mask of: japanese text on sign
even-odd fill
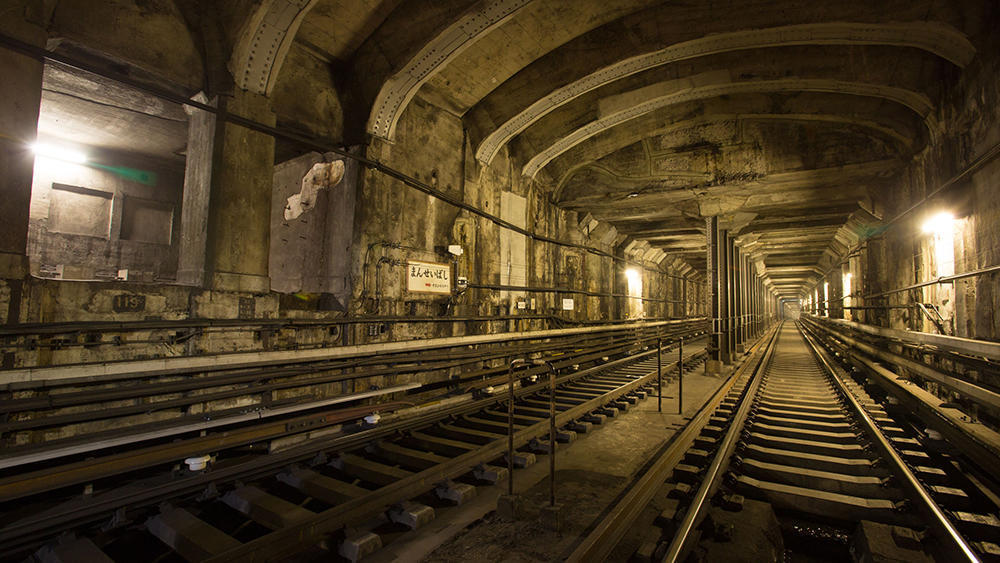
[[[451,266],[446,264],[412,261],[408,261],[407,266],[407,289],[411,292],[436,293],[446,294],[451,293]]]

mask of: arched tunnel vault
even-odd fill
[[[904,46],[922,49],[944,58],[957,65],[964,66],[974,54],[974,49],[962,35],[948,26],[924,22],[915,22],[904,24],[884,24],[824,23],[794,25],[756,30],[722,33],[684,42],[659,50],[630,57],[600,69],[545,95],[505,121],[485,138],[478,146],[475,157],[487,165],[500,148],[516,135],[549,112],[585,93],[625,77],[656,67],[676,62],[725,52],[799,45],[871,45]],[[494,120],[503,119],[495,110],[517,107],[518,99],[510,95],[502,100],[504,108],[492,108],[491,116]],[[482,105],[490,104],[489,100],[484,100]]]
[[[524,200],[524,220],[564,239],[617,248],[640,244],[704,270],[704,218],[723,217],[763,266],[790,285],[805,284],[859,232],[893,208],[904,183],[920,184],[904,193],[926,193],[984,150],[976,134],[959,140],[956,127],[975,128],[992,99],[966,81],[990,74],[996,3],[979,0],[849,0],[819,4],[805,0],[677,1],[627,0],[281,0],[199,3],[188,0],[116,0],[85,11],[86,2],[17,1],[37,5],[52,46],[64,53],[72,43],[94,56],[163,78],[176,92],[253,98],[262,119],[333,146],[354,146],[364,154],[486,215],[510,213],[506,192]],[[402,234],[432,248],[436,235],[461,230],[454,210],[418,209],[422,196],[398,196],[401,186],[376,174],[361,175],[358,194],[376,185],[364,217],[417,208],[419,217]],[[279,163],[302,155],[303,147],[286,138],[263,152]],[[588,214],[615,233],[595,239],[577,221]],[[540,277],[555,251],[538,250],[528,261]],[[163,38],[167,34],[181,38],[172,50],[159,40],[133,45],[136,37]],[[111,18],[117,27],[98,34],[95,20]],[[939,159],[952,163],[932,173],[918,168]],[[178,159],[186,140],[177,138],[168,157]],[[374,225],[357,240],[381,236],[383,225]],[[490,233],[484,249],[503,236]],[[274,167],[269,162],[259,168],[263,177]],[[956,121],[956,107],[970,108]]]
[[[295,47],[299,61],[306,51],[345,71],[337,83],[344,139],[359,139],[358,130],[393,142],[391,154],[417,150],[411,138],[420,124],[409,124],[400,138],[395,127],[408,113],[438,111],[461,118],[466,155],[481,178],[494,178],[508,168],[525,176],[514,183],[536,188],[560,209],[588,214],[615,227],[620,235],[642,241],[702,270],[705,260],[701,220],[708,215],[726,216],[757,253],[762,268],[772,264],[787,283],[806,283],[822,261],[841,248],[842,233],[877,206],[908,161],[935,142],[942,131],[939,108],[943,94],[978,53],[972,38],[983,31],[969,13],[982,8],[974,2],[849,2],[820,6],[799,1],[735,2],[723,7],[694,2],[516,0],[381,2],[359,6],[345,0],[300,2],[305,9]],[[772,227],[795,248],[773,247],[766,231]]]
[[[793,51],[765,49],[743,53],[727,53],[700,59],[694,64],[668,65],[632,76],[587,93],[547,114],[518,135],[515,147],[526,161],[523,173],[531,178],[550,161],[579,142],[604,130],[621,125],[628,127],[631,120],[656,110],[676,104],[722,97],[728,98],[750,94],[832,93],[849,97],[843,103],[822,109],[832,113],[852,107],[856,98],[875,98],[907,108],[923,120],[932,136],[937,130],[932,110],[940,93],[940,85],[927,80],[940,70],[938,58],[915,54],[916,65],[897,72],[887,72],[903,53],[869,47],[830,48],[804,47]]]
[[[909,156],[910,147],[895,130],[873,125],[870,121],[828,115],[768,114],[763,119],[748,115],[706,115],[679,122],[645,137],[642,129],[614,128],[622,134],[604,133],[605,138],[574,154],[550,196],[560,207],[587,213],[614,226],[619,233],[644,241],[670,255],[678,256],[697,268],[705,267],[705,235],[699,228],[703,216],[731,217],[734,232],[764,240],[756,247],[763,256],[775,249],[768,242],[778,235],[791,257],[773,264],[784,268],[782,281],[807,282],[826,256],[827,264],[839,247],[836,241],[841,229],[883,192]],[[801,272],[789,279],[789,267]]]
[[[556,198],[570,171],[648,137],[658,137],[663,148],[693,146],[706,142],[717,142],[724,123],[765,121],[839,124],[885,142],[887,154],[891,153],[903,158],[924,148],[927,136],[926,127],[919,117],[903,106],[883,103],[881,99],[823,93],[796,92],[785,94],[768,94],[754,93],[687,102],[659,109],[629,121],[627,126],[607,129],[577,144],[550,162],[540,173],[540,181],[554,186]]]

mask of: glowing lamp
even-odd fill
[[[927,220],[922,227],[923,232],[929,234],[943,234],[951,232],[954,220],[954,216],[948,212],[940,212]]]
[[[30,146],[33,152],[37,156],[81,164],[87,162],[87,155],[82,152],[64,147],[40,142],[36,142]]]

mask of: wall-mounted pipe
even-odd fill
[[[598,292],[557,287],[543,287],[519,286],[496,284],[478,284],[468,283],[469,289],[479,289],[505,291],[521,291],[531,293],[548,293],[575,294],[596,297],[616,297],[632,299],[636,299],[648,302],[675,303],[686,303],[682,300],[674,300],[646,297],[635,296],[626,294],[610,292]]]

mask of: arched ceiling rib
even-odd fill
[[[503,145],[516,135],[548,113],[583,94],[620,79],[654,67],[694,58],[725,52],[770,47],[785,47],[797,45],[881,45],[913,47],[933,53],[961,67],[965,67],[974,55],[975,49],[963,35],[949,26],[926,22],[911,22],[896,24],[833,23],[803,24],[717,34],[684,42],[659,50],[629,58],[599,70],[553,91],[498,127],[477,147],[476,158],[485,165],[490,162]]]
[[[879,98],[897,103],[908,108],[925,120],[930,131],[936,131],[930,100],[923,94],[889,86],[824,79],[795,79],[731,82],[728,76],[715,77],[717,83],[685,87],[675,82],[650,85],[641,91],[627,93],[609,100],[601,112],[604,116],[563,136],[529,160],[522,169],[522,174],[528,177],[534,177],[540,169],[563,153],[586,139],[648,113],[667,106],[694,100],[749,93],[821,92]],[[637,103],[629,103],[635,99],[642,100]]]
[[[404,64],[387,78],[377,95],[367,125],[368,133],[390,140],[394,139],[396,123],[415,94],[423,87],[426,96],[434,97],[427,90],[448,91],[438,100],[439,105],[460,114],[499,84],[542,55],[584,32],[639,9],[655,4],[659,0],[606,0],[602,2],[566,2],[562,0],[494,0],[479,2],[468,12],[431,39]],[[470,75],[488,73],[488,80],[473,80]]]
[[[237,86],[242,89],[265,95],[270,94],[289,49],[293,42],[299,27],[309,10],[316,4],[317,0],[268,0],[260,4],[252,14],[246,30],[235,47],[229,67]]]
[[[384,83],[375,100],[368,123],[368,130],[371,134],[388,139],[394,138],[396,122],[417,90],[435,73],[488,32],[533,0],[493,0],[486,2],[481,2],[472,10],[466,13],[428,42],[398,71],[391,75]]]
[[[873,139],[883,139],[888,147],[886,152],[902,158],[921,148],[924,128],[923,121],[911,111],[899,105],[887,104],[875,98],[855,98],[819,93],[795,93],[782,95],[757,94],[713,99],[670,106],[650,113],[629,122],[629,126],[607,130],[573,147],[546,166],[545,175],[553,180],[553,200],[558,200],[560,191],[574,171],[646,138],[661,151],[677,152],[687,147],[725,143],[725,139],[719,136],[728,123],[742,129],[753,124],[802,122],[815,128],[835,124],[853,128]],[[901,136],[907,143],[897,142]]]
[[[552,194],[552,200],[558,201],[563,188],[574,172],[586,166],[590,166],[598,159],[651,136],[669,135],[673,133],[720,122],[757,121],[775,121],[829,123],[834,124],[856,126],[870,131],[874,134],[880,134],[897,142],[903,149],[911,149],[913,139],[904,132],[890,125],[878,122],[872,119],[838,114],[822,114],[786,113],[776,114],[742,113],[740,114],[714,114],[688,120],[679,121],[664,129],[650,131],[642,128],[624,135],[613,135],[597,146],[590,146],[583,150],[576,150],[570,158],[567,170],[559,173],[557,182]],[[580,149],[581,145],[577,145],[574,149]],[[565,157],[565,153],[559,158]]]

